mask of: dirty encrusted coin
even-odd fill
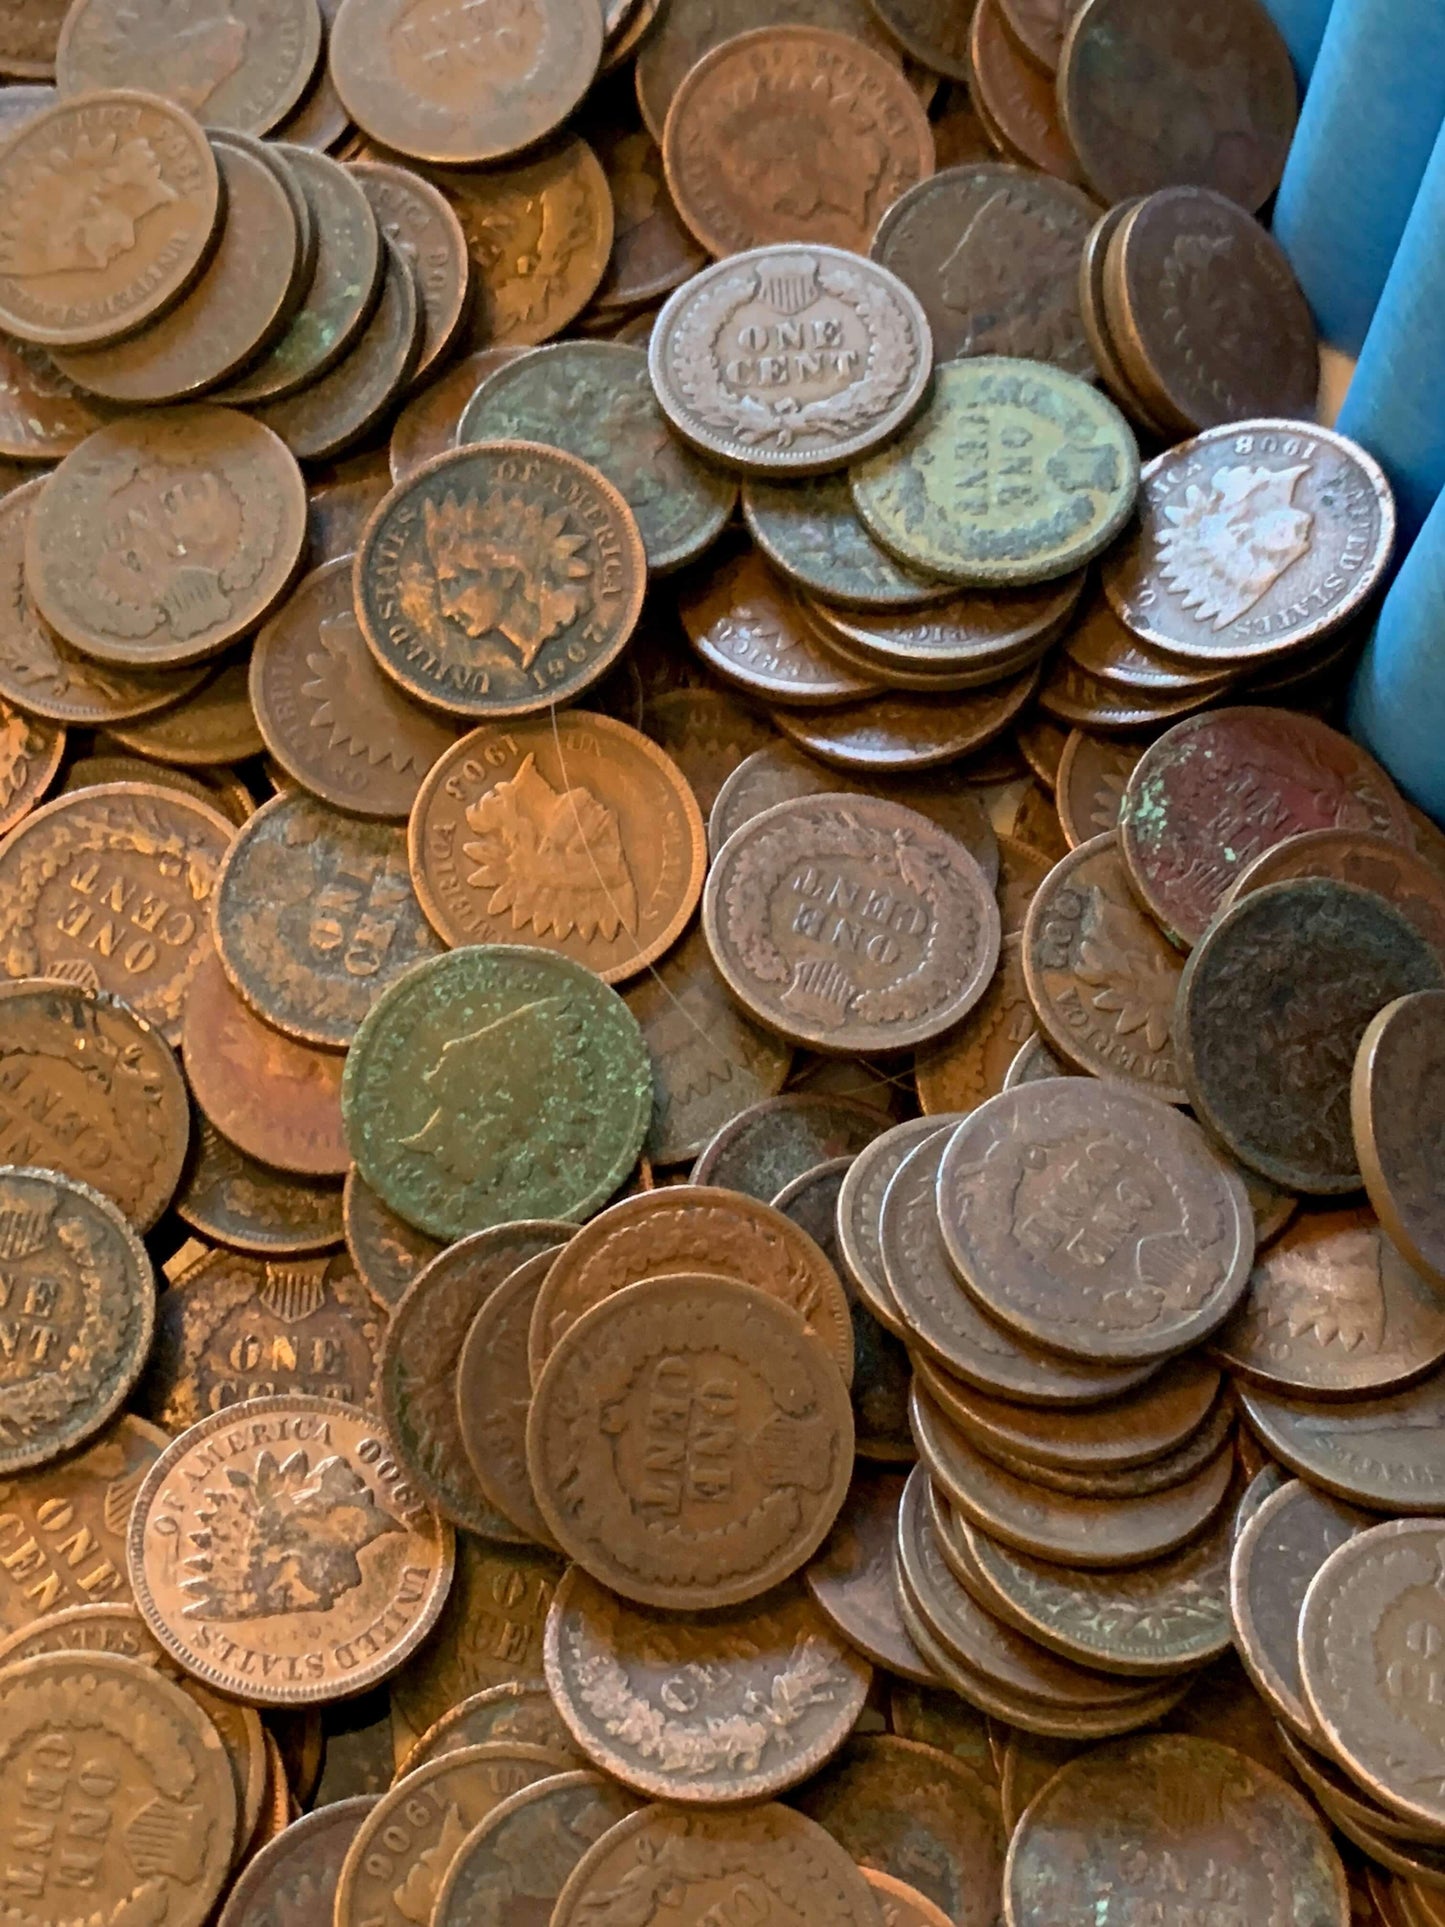
[[[539,444],[508,442],[465,447],[432,459],[382,501],[363,534],[355,568],[356,611],[364,636],[384,671],[411,695],[451,714],[483,720],[525,716],[574,699],[598,681],[622,651],[638,618],[646,582],[645,552],[633,513],[612,483],[577,457]]]
[[[1445,979],[1440,959],[1404,916],[1373,893],[1323,878],[1274,884],[1242,899],[1214,923],[1192,953],[1181,982],[1175,1022],[1175,1046],[1194,1110],[1240,1161],[1288,1189],[1327,1196],[1357,1189],[1361,1180],[1350,1115],[1350,1086],[1357,1049],[1368,1024],[1384,1005],[1413,991],[1440,989]]]
[[[155,1318],[155,1280],[149,1256],[116,1205],[88,1184],[51,1170],[7,1164],[0,1167],[0,1246],[4,1252],[10,1337],[0,1378],[0,1475],[40,1465],[91,1438],[115,1415],[133,1387],[149,1353]]]
[[[418,963],[382,995],[363,1023],[347,1056],[341,1096],[349,1143],[361,1175],[399,1215],[439,1238],[450,1239],[518,1218],[584,1219],[615,1191],[631,1168],[646,1134],[652,1107],[651,1072],[641,1030],[620,998],[580,964],[527,946],[481,945]]]
[[[794,1089],[755,1104],[723,1126],[709,1142],[689,1173],[691,1184],[720,1186],[770,1204],[788,1184],[825,1161],[857,1154],[887,1126],[888,1114],[883,1108],[891,1090],[885,1076],[858,1059],[833,1060],[820,1057],[812,1068],[817,1088]]]
[[[294,1394],[253,1399],[202,1420],[170,1445],[149,1472],[134,1503],[127,1544],[128,1568],[138,1607],[158,1642],[191,1673],[234,1697],[266,1705],[301,1705],[359,1691],[395,1670],[435,1623],[452,1577],[453,1535],[410,1484],[368,1414],[336,1400]]]
[[[634,1811],[641,1802],[599,1773],[579,1771],[552,1775],[507,1798],[465,1836],[443,1874],[431,1912],[432,1927],[461,1927],[480,1920],[506,1920],[510,1927],[549,1927],[555,1902],[572,1871],[595,1840]]]
[[[662,410],[685,440],[732,469],[783,476],[809,475],[841,467],[892,435],[906,422],[927,388],[933,354],[926,316],[918,300],[893,273],[841,247],[759,247],[727,258],[692,278],[670,298],[655,323],[648,352],[651,376]]]
[[[1366,1190],[1392,1240],[1416,1268],[1437,1284],[1445,1282],[1445,1181],[1434,1148],[1440,1145],[1445,1104],[1442,1047],[1445,1042],[1445,991],[1423,991],[1390,1003],[1374,1017],[1362,1037],[1352,1077],[1351,1099],[1354,1137]]]
[[[682,1804],[723,1805],[772,1797],[810,1775],[845,1741],[866,1699],[873,1669],[838,1636],[802,1587],[793,1581],[742,1607],[684,1618],[625,1603],[574,1565],[564,1577],[549,1612],[544,1652],[550,1690],[579,1747],[609,1773],[652,1798]]]
[[[966,586],[1024,586],[1070,574],[1107,548],[1126,524],[1134,506],[1140,463],[1133,433],[1115,405],[1081,379],[1042,362],[980,356],[943,364],[936,372],[931,400],[917,421],[887,449],[854,465],[850,477],[855,508],[875,538],[904,562]]]
[[[444,1248],[442,1242],[408,1224],[386,1205],[353,1165],[347,1174],[342,1197],[342,1219],[346,1244],[358,1271],[373,1296],[390,1309],[394,1308],[418,1272]]]
[[[217,1921],[217,1927],[247,1927],[248,1922],[270,1917],[270,1910],[315,1904],[329,1911],[345,1855],[361,1823],[376,1803],[376,1796],[358,1795],[328,1802],[290,1822],[281,1836],[271,1841],[248,1862],[236,1882]]]
[[[981,997],[997,962],[1000,939],[998,906],[977,863],[964,847],[917,813],[881,799],[822,795],[778,804],[745,824],[731,836],[711,868],[704,895],[704,925],[715,962],[732,992],[752,1015],[793,1040],[830,1052],[865,1052],[907,1048],[935,1038],[960,1020]]]
[[[303,1178],[267,1167],[233,1145],[198,1111],[193,1122],[191,1155],[173,1206],[178,1216],[204,1237],[236,1250],[275,1256],[306,1254],[335,1248],[343,1236],[342,1188],[332,1180]]]
[[[553,1351],[536,1386],[528,1427],[528,1458],[539,1503],[555,1538],[592,1576],[625,1598],[666,1609],[696,1610],[737,1604],[757,1596],[802,1566],[827,1535],[847,1490],[853,1462],[853,1418],[844,1380],[822,1342],[778,1299],[731,1279],[685,1274],[640,1282],[606,1299],[578,1321]],[[599,1435],[612,1441],[605,1457],[595,1450]]]

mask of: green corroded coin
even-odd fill
[[[341,1100],[348,1144],[361,1176],[399,1216],[436,1237],[452,1240],[498,1224],[525,1219],[580,1220],[594,1211],[616,1190],[638,1158],[654,1100],[648,1054],[640,1027],[620,997],[588,969],[553,953],[521,945],[465,947],[416,965],[381,996],[359,1029],[346,1061]]]
[[[767,558],[794,583],[830,602],[861,609],[912,610],[949,598],[955,585],[926,577],[899,563],[873,539],[856,514],[845,473],[785,482],[748,479],[743,486],[743,512],[750,533]]]
[[[483,441],[522,440],[559,448],[592,465],[619,490],[636,516],[650,571],[670,570],[701,554],[725,528],[736,502],[736,481],[710,468],[673,434],[655,398],[644,349],[610,341],[571,341],[537,349],[491,374],[466,406],[457,431],[457,446]]]
[[[982,356],[937,367],[932,400],[910,430],[885,450],[854,465],[849,474],[854,506],[870,533],[902,562],[957,583],[979,587],[1019,586],[1055,579],[1083,566],[1111,544],[1131,516],[1139,481],[1139,453],[1130,427],[1114,404],[1083,380],[1041,362]]]

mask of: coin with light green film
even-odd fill
[[[1021,586],[1062,577],[1099,555],[1123,529],[1133,509],[1139,481],[1139,455],[1132,431],[1117,407],[1086,381],[1043,363],[989,355],[942,364],[935,372],[932,400],[910,429],[885,449],[855,464],[849,473],[854,506],[869,532],[903,563],[968,586]]]
[[[448,1240],[514,1219],[584,1219],[618,1188],[637,1158],[652,1114],[652,1078],[642,1030],[622,1000],[590,971],[560,956],[526,946],[486,945],[460,949],[416,965],[381,995],[359,1029],[347,1060],[341,1096],[348,1142],[361,1176],[402,1219]]]

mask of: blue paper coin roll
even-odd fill
[[[1386,598],[1374,632],[1358,667],[1352,692],[1349,722],[1352,733],[1381,761],[1408,796],[1438,822],[1445,824],[1445,497],[1440,496],[1416,539]]]
[[[1302,90],[1307,86],[1315,65],[1331,9],[1331,0],[1265,0],[1265,4],[1287,44]]]

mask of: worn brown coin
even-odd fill
[[[535,1679],[513,1680],[472,1694],[441,1715],[419,1738],[398,1769],[397,1777],[444,1754],[467,1746],[499,1742],[514,1742],[542,1746],[564,1755],[575,1751],[570,1734],[559,1715],[541,1674]],[[493,1585],[493,1605],[505,1604],[505,1590]],[[573,1764],[581,1768],[586,1756],[576,1752]],[[459,1573],[465,1564],[465,1554],[459,1561]]]
[[[1442,1196],[1436,1152],[1441,1136],[1442,1096],[1440,1057],[1441,1015],[1445,994],[1427,990],[1390,1003],[1372,1019],[1361,1040],[1352,1077],[1351,1112],[1354,1139],[1367,1192],[1389,1236],[1382,1243],[1382,1251],[1393,1242],[1419,1272],[1438,1285],[1445,1277],[1445,1200]]]
[[[1098,214],[1094,204],[1077,187],[1022,168],[988,163],[946,171],[916,186],[889,207],[870,242],[870,256],[893,270],[922,300],[940,360],[968,354],[1003,354],[1056,363],[1078,374],[1092,376],[1093,363],[1079,313],[1079,261],[1084,242]]]
[[[1314,1400],[1288,1398],[1243,1384],[1238,1390],[1242,1415],[1272,1456],[1305,1479],[1344,1500],[1380,1512],[1438,1515],[1445,1511],[1445,1456],[1440,1451],[1439,1436],[1445,1412],[1445,1375],[1438,1371],[1415,1387],[1376,1398],[1324,1405]]]
[[[997,739],[1019,715],[1036,689],[1039,674],[1033,667],[989,688],[948,696],[896,694],[818,711],[772,711],[773,722],[791,741],[821,759],[858,773],[922,771],[953,762]]]
[[[1170,692],[1155,692],[1137,688],[1122,690],[1084,669],[1066,652],[1054,659],[1037,692],[1040,710],[1067,727],[1100,732],[1119,732],[1134,735],[1142,731],[1156,731],[1170,722],[1207,706],[1217,693],[1214,686]]]
[[[231,832],[254,812],[256,801],[244,783],[229,770],[208,770],[203,777],[135,756],[99,755],[76,758],[67,768],[61,794],[118,783],[139,784],[186,796],[221,814]]]
[[[769,1295],[731,1279],[686,1274],[639,1283],[593,1307],[559,1342],[537,1382],[528,1427],[528,1458],[539,1503],[557,1541],[596,1578],[637,1602],[679,1610],[729,1605],[755,1597],[803,1565],[827,1535],[847,1490],[853,1455],[853,1423],[844,1380],[820,1340],[808,1332],[798,1314]],[[681,1463],[662,1468],[648,1441],[663,1435],[675,1453],[679,1419],[659,1413],[664,1384],[670,1412],[686,1407]],[[618,1442],[606,1464],[591,1449],[599,1424]]]
[[[347,1246],[364,1284],[383,1305],[393,1309],[419,1271],[444,1248],[442,1243],[408,1224],[388,1207],[361,1176],[353,1164],[347,1174],[343,1198],[344,1229]]]
[[[368,524],[356,562],[356,610],[363,634],[385,672],[407,692],[451,713],[486,720],[521,717],[577,697],[601,677],[621,652],[638,618],[646,579],[645,554],[633,515],[612,483],[574,457],[536,444],[495,443],[435,458],[387,496]]]
[[[1072,667],[1083,672],[1087,683],[1102,683],[1114,699],[1127,705],[1130,698],[1167,705],[1173,700],[1223,692],[1229,685],[1229,672],[1170,660],[1143,643],[1127,628],[1102,592],[1093,594],[1084,606],[1081,619],[1071,625],[1064,642],[1065,655]]]
[[[3,938],[3,970],[9,977],[60,976],[84,989],[105,990],[120,996],[174,1044],[179,1039],[181,1015],[194,974],[210,953],[209,906],[219,865],[233,829],[214,809],[155,785],[118,782],[80,791],[34,810],[0,845],[0,934]]]
[[[33,810],[59,770],[66,743],[65,727],[26,715],[0,695],[0,836],[13,829]]]
[[[587,122],[587,136],[604,168],[615,211],[613,244],[605,275],[594,296],[597,309],[619,312],[662,297],[705,265],[706,255],[680,220],[667,186],[659,147],[634,117],[624,109],[618,115]]]
[[[1313,1794],[1326,1818],[1335,1819],[1344,1837],[1361,1846],[1367,1855],[1375,1842],[1383,1841],[1386,1858],[1396,1849],[1402,1862],[1417,1853],[1435,1873],[1445,1867],[1440,1852],[1440,1829],[1425,1829],[1390,1812],[1363,1791],[1351,1775],[1328,1756],[1315,1748],[1324,1744],[1319,1735],[1313,1745],[1300,1740],[1280,1721],[1278,1729],[1280,1747],[1304,1786]]]
[[[967,1111],[1004,1088],[1006,1075],[1018,1050],[1035,1032],[1036,1016],[1025,986],[1021,938],[1011,935],[1003,938],[999,964],[982,998],[961,1026],[916,1058],[915,1073],[921,1106],[926,1113]],[[1040,858],[1038,867],[1041,873],[1048,868]]]
[[[373,1794],[332,1801],[291,1822],[282,1836],[272,1840],[250,1860],[235,1884],[218,1919],[217,1927],[252,1927],[311,1906],[330,1908],[345,1855],[359,1828],[377,1802]]]
[[[433,377],[399,413],[392,427],[388,458],[393,484],[409,479],[424,462],[454,447],[462,412],[483,380],[525,351],[520,348],[492,348],[470,354]]]
[[[1291,1190],[1329,1195],[1358,1188],[1360,1177],[1350,1118],[1350,1083],[1356,1051],[1369,1021],[1387,1002],[1411,991],[1441,987],[1441,961],[1403,916],[1375,894],[1321,878],[1275,884],[1245,897],[1218,920],[1192,954],[1181,982],[1175,1024],[1175,1045],[1194,1110],[1241,1161]]]
[[[1058,1052],[1081,1069],[1128,1084],[1172,1104],[1187,1099],[1172,1044],[1171,1019],[1183,965],[1178,954],[1132,896],[1115,832],[1082,843],[1051,871],[1034,896],[1024,929],[1022,961],[1029,997],[1043,1031]]]
[[[1020,1087],[989,1100],[951,1136],[938,1169],[938,1210],[949,1259],[990,1314],[1029,1341],[1084,1361],[1142,1362],[1182,1350],[1221,1325],[1247,1288],[1255,1230],[1243,1182],[1217,1160],[1197,1126],[1153,1099],[1111,1082],[1066,1078]]]
[[[801,1585],[793,1582],[746,1605],[681,1619],[623,1602],[574,1565],[564,1578],[549,1612],[545,1650],[548,1684],[578,1746],[610,1774],[649,1797],[677,1803],[712,1805],[769,1798],[809,1776],[842,1744],[862,1709],[872,1670],[837,1634]]]
[[[860,1864],[912,1879],[956,1927],[995,1927],[1005,1843],[996,1797],[964,1763],[934,1748],[891,1736],[854,1739],[831,1768],[796,1798],[798,1806],[826,1829]]]
[[[46,350],[7,334],[0,334],[0,455],[18,463],[61,458],[109,417],[105,406],[82,392],[63,374]],[[14,89],[0,89],[0,107]]]
[[[141,1232],[152,1228],[177,1189],[190,1135],[190,1111],[183,1078],[164,1037],[118,997],[57,982],[25,981],[0,986],[0,1163],[43,1167],[93,1185]]]
[[[221,212],[221,189],[217,165],[205,135],[190,115],[150,93],[105,88],[58,104],[28,119],[6,144],[0,182],[7,210],[7,239],[0,253],[0,324],[21,339],[51,347],[78,348],[115,340],[144,327],[180,299],[202,269],[216,238]],[[125,155],[125,169],[118,173],[110,156]]]
[[[691,643],[704,663],[725,680],[761,700],[801,705],[825,705],[878,693],[882,682],[832,653],[805,605],[754,550],[733,558],[680,597],[680,614]]]
[[[803,1578],[817,1606],[850,1646],[892,1674],[927,1684],[937,1678],[903,1627],[897,1604],[897,1521],[905,1484],[902,1474],[861,1467],[855,1474],[847,1498],[821,1551],[804,1570]]]
[[[1395,537],[1395,510],[1389,483],[1373,459],[1356,444],[1328,430],[1262,418],[1214,428],[1156,458],[1142,477],[1138,527],[1105,563],[1101,577],[1109,602],[1138,639],[1187,664],[1221,668],[1272,664],[1331,635],[1366,603],[1387,568]]]
[[[1106,386],[1131,419],[1166,444],[1173,434],[1155,415],[1133,385],[1110,328],[1104,293],[1109,249],[1122,224],[1144,197],[1132,196],[1116,203],[1098,220],[1085,243],[1080,272],[1079,290],[1083,325],[1097,368]]]
[[[368,160],[351,163],[384,234],[412,270],[421,296],[424,335],[412,379],[421,380],[448,356],[467,322],[471,293],[472,266],[466,236],[450,203],[437,187],[409,169],[384,161]]]
[[[408,814],[427,770],[455,739],[455,730],[412,703],[380,669],[364,643],[353,610],[351,561],[341,557],[306,577],[257,638],[250,665],[250,696],[266,747],[288,773],[314,795],[354,815],[401,818]]]
[[[602,13],[596,6],[578,15],[555,0],[542,0],[499,32],[487,22],[444,10],[418,17],[399,0],[344,0],[331,31],[329,54],[333,79],[350,118],[373,140],[405,156],[441,165],[462,166],[498,160],[532,145],[556,128],[578,103],[595,76],[602,51]]]
[[[1390,837],[1355,829],[1322,829],[1303,832],[1262,851],[1235,880],[1226,893],[1222,908],[1266,884],[1308,876],[1328,877],[1374,891],[1402,912],[1440,956],[1445,957],[1445,881],[1420,854]]]
[[[1350,1911],[1345,1875],[1327,1832],[1307,1802],[1282,1780],[1233,1748],[1177,1733],[1120,1740],[1065,1765],[1030,1803],[1011,1848],[1003,1891],[1008,1927],[1064,1927],[1116,1907],[1174,1908],[1174,1897],[1225,1894],[1258,1927],[1287,1927],[1306,1920],[1318,1927],[1349,1927]]]
[[[1072,729],[1059,764],[1056,799],[1062,826],[1072,848],[1117,828],[1126,785],[1142,751],[1142,746],[1093,736],[1084,729]]]
[[[1230,1607],[1239,1653],[1258,1690],[1278,1719],[1313,1746],[1319,1744],[1320,1731],[1303,1697],[1298,1643],[1300,1614],[1308,1586],[1330,1553],[1371,1523],[1370,1516],[1329,1497],[1300,1480],[1290,1480],[1266,1499],[1237,1536],[1230,1566]]]
[[[1002,1732],[985,1715],[954,1694],[940,1689],[894,1683],[889,1692],[889,1720],[898,1737],[921,1742],[953,1755],[971,1767],[988,1788],[999,1790],[1007,1746]]]
[[[422,1490],[451,1518],[469,1530],[506,1540],[527,1536],[489,1504],[467,1459],[457,1402],[457,1368],[467,1334],[486,1301],[523,1262],[567,1240],[573,1227],[548,1221],[524,1221],[479,1232],[446,1249],[420,1271],[393,1310],[381,1353],[379,1399],[393,1446]]]
[[[1264,707],[1222,709],[1178,724],[1146,750],[1129,779],[1120,813],[1121,846],[1135,890],[1156,921],[1182,949],[1197,941],[1237,877],[1264,852],[1306,831],[1333,829],[1381,833],[1409,849],[1409,828],[1400,798],[1383,771],[1349,740],[1313,717]]]
[[[227,1141],[200,1113],[195,1114],[191,1135],[191,1154],[174,1201],[176,1215],[204,1237],[237,1250],[281,1257],[334,1249],[342,1237],[342,1192],[334,1181],[301,1179],[264,1166]]]
[[[186,1069],[197,1103],[218,1131],[261,1162],[309,1177],[341,1176],[350,1163],[342,1125],[340,1095],[343,1056],[287,1037],[261,1020],[234,990],[214,952],[208,949],[192,974],[186,994],[181,1043]]]
[[[505,1800],[466,1836],[449,1865],[438,1889],[431,1916],[436,1927],[456,1927],[500,1908],[516,1927],[548,1927],[556,1899],[582,1855],[597,1838],[636,1809],[640,1802],[598,1773],[576,1772],[549,1777]]]
[[[409,852],[422,908],[447,943],[522,942],[560,951],[613,983],[635,975],[670,947],[692,916],[702,887],[706,850],[702,815],[684,778],[670,758],[636,730],[602,715],[577,711],[485,727],[468,734],[437,760],[421,788],[410,818]]]
[[[824,1253],[807,1233],[770,1204],[718,1187],[694,1184],[639,1194],[608,1207],[569,1240],[540,1292],[532,1320],[529,1355],[534,1385],[556,1347],[579,1321],[607,1298],[650,1277],[673,1272],[700,1272],[749,1284],[791,1308],[832,1359],[846,1384],[853,1372],[852,1327],[844,1288]]]
[[[294,459],[271,431],[235,412],[202,405],[130,417],[99,430],[63,462],[34,506],[26,537],[26,579],[38,611],[62,638],[98,660],[143,668],[190,662],[209,656],[263,620],[284,594],[299,562],[305,531],[305,489]]]
[[[1107,203],[1181,182],[1217,190],[1247,209],[1258,209],[1277,186],[1297,117],[1298,89],[1286,44],[1267,10],[1247,0],[1231,0],[1203,16],[1163,14],[1143,0],[1108,0],[1076,14],[1063,44],[1058,76],[1058,99],[1069,137],[1091,185]],[[1144,121],[1137,114],[1141,97],[1150,104]]]
[[[692,1167],[692,1184],[719,1186],[769,1203],[784,1187],[822,1162],[858,1153],[887,1127],[887,1114],[871,1099],[885,1097],[862,1079],[856,1088],[795,1089],[756,1104],[719,1130]],[[815,1061],[848,1077],[850,1061],[821,1059]]]
[[[514,1526],[519,1535],[543,1545],[552,1545],[551,1534],[536,1504],[526,1457],[526,1429],[531,1393],[528,1353],[530,1323],[538,1294],[561,1244],[544,1249],[521,1263],[480,1305],[457,1358],[455,1394],[460,1434],[476,1483],[486,1503]]]
[[[673,688],[647,700],[640,722],[644,732],[661,746],[684,773],[705,816],[711,811],[723,784],[745,757],[776,739],[763,717],[720,688]]]
[[[107,744],[128,750],[138,756],[181,767],[211,768],[219,764],[239,762],[262,752],[263,745],[250,704],[245,662],[232,658],[210,673],[198,688],[164,710],[132,720],[113,722],[106,732]]]
[[[855,1286],[879,1323],[897,1336],[905,1337],[909,1330],[887,1278],[882,1247],[882,1209],[887,1187],[907,1156],[922,1143],[944,1134],[946,1127],[962,1121],[963,1113],[940,1116],[936,1114],[906,1121],[876,1137],[851,1158],[840,1185],[836,1209],[836,1232],[840,1273]]]
[[[993,145],[1011,161],[1035,168],[1066,181],[1076,181],[1080,175],[1079,162],[1060,116],[1058,100],[1050,76],[1022,52],[1009,31],[1000,0],[980,0],[972,15],[969,39],[970,72],[968,76],[971,97]]]
[[[1119,1470],[1068,1469],[1043,1466],[1018,1455],[1004,1445],[989,1445],[986,1454],[997,1464],[1021,1478],[1060,1494],[1083,1498],[1125,1500],[1141,1497],[1178,1485],[1211,1462],[1232,1434],[1235,1419],[1231,1401],[1223,1398],[1215,1403],[1207,1418],[1188,1439],[1161,1458],[1141,1466]],[[948,1409],[945,1401],[939,1400],[941,1409]]]
[[[307,541],[303,565],[308,571],[318,569],[328,561],[354,556],[363,530],[372,513],[389,490],[384,474],[373,474],[324,485],[309,491],[307,520]]]
[[[187,1670],[222,1690],[262,1704],[297,1705],[360,1689],[393,1671],[426,1634],[442,1607],[452,1570],[452,1535],[408,1482],[364,1412],[335,1400],[295,1394],[256,1399],[201,1421],[163,1452],[136,1497],[126,1554],[138,1606],[156,1638]]]
[[[910,1047],[936,1037],[963,1018],[983,993],[999,956],[999,913],[983,874],[967,850],[921,815],[881,799],[823,796],[778,804],[740,827],[720,853],[709,875],[704,898],[704,925],[715,960],[735,997],[763,1022],[805,1044],[831,1051],[874,1051]]]
[[[953,593],[948,601],[923,611],[895,614],[847,614],[820,600],[808,603],[828,635],[867,658],[887,680],[911,676],[932,678],[939,688],[975,686],[996,680],[1036,659],[1076,605],[1083,580],[1078,575],[1030,589]]]
[[[846,479],[838,474],[777,482],[753,476],[743,486],[743,510],[750,534],[769,561],[797,587],[841,606],[871,610],[914,609],[948,598],[951,589],[901,565],[873,540],[854,511]]]

